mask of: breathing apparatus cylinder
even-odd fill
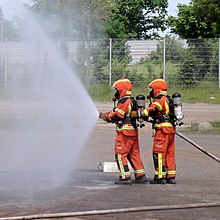
[[[141,94],[137,96],[136,95],[137,109],[137,113],[138,117],[137,119],[139,123],[139,125],[141,128],[145,126],[144,122],[144,118],[143,120],[141,113],[141,110],[145,108],[145,96]]]
[[[138,108],[145,108],[145,96],[141,94],[136,97],[137,105]]]
[[[181,95],[178,93],[174,93],[172,96],[172,98],[174,106],[174,114],[178,122],[176,123],[180,125],[184,123],[180,121],[184,118],[182,104]]]

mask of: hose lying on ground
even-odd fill
[[[150,211],[168,210],[181,209],[199,208],[212,207],[216,207],[220,206],[220,202],[215,202],[213,203],[205,203],[187,204],[171,205],[151,206],[136,207],[130,208],[115,209],[103,210],[81,211],[79,212],[59,213],[49,214],[41,214],[24,216],[10,217],[0,218],[0,220],[11,220],[36,219],[55,218],[73,217],[77,216],[100,215],[108,214],[121,213],[131,212]]]
[[[191,144],[204,153],[208,156],[210,157],[219,163],[220,163],[220,159],[212,154],[205,150],[200,146],[185,136],[181,133],[180,132],[176,132],[176,136],[177,135]]]

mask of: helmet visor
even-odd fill
[[[113,101],[119,100],[120,95],[119,94],[118,90],[115,88],[113,88],[114,90],[113,89],[114,93],[112,100]]]
[[[149,95],[152,99],[154,97],[153,90],[153,88],[149,87],[147,88],[149,92]]]

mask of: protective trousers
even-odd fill
[[[157,129],[159,130],[155,130],[153,145],[153,158],[155,170],[155,179],[168,178],[175,177],[176,175],[175,153],[175,149],[174,138],[175,134],[171,133],[166,133],[161,129]]]
[[[122,133],[123,132],[118,132],[116,136],[115,143],[115,159],[117,163],[120,174],[120,179],[130,179],[131,177],[130,171],[128,165],[128,160],[134,170],[135,178],[145,175],[144,168],[140,155],[138,136],[127,136]]]

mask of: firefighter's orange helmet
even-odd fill
[[[131,96],[132,84],[130,80],[125,78],[122,78],[118,80],[113,84],[112,88],[114,88],[118,91],[119,95],[119,99],[120,98],[124,96]]]
[[[160,94],[165,93],[167,92],[168,88],[168,86],[166,82],[162,79],[158,79],[154,80],[148,85],[149,89],[153,90],[151,91],[153,94],[152,93],[153,97],[153,98]]]

